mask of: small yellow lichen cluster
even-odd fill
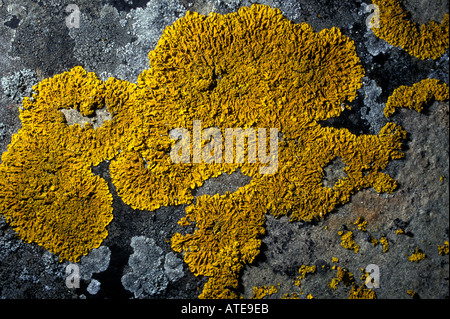
[[[449,86],[445,83],[441,83],[436,79],[425,79],[410,86],[401,86],[395,89],[392,95],[389,97],[384,110],[384,115],[387,117],[393,115],[397,108],[407,108],[416,110],[417,112],[421,112],[425,104],[433,100],[443,101],[449,99]]]
[[[438,245],[438,251],[440,255],[445,256],[443,255],[448,255],[449,253],[449,241],[445,241],[443,245]]]
[[[348,299],[376,299],[376,295],[374,290],[365,288],[364,285],[358,286],[355,281],[354,275],[351,272],[344,268],[333,266],[333,269],[337,269],[337,273],[336,277],[332,279],[328,286],[336,291],[338,285],[342,282],[346,287],[351,286],[351,288],[349,292]],[[360,280],[365,280],[368,274],[362,268],[363,274]]]
[[[301,299],[300,295],[294,292],[290,294],[287,293],[283,295],[281,299]],[[313,295],[312,294],[308,294],[306,297],[306,299],[314,299]]]
[[[252,299],[261,299],[267,296],[269,296],[278,292],[278,289],[273,285],[268,285],[270,286],[253,287],[253,294]]]
[[[365,232],[367,231],[367,225],[368,223],[361,215],[353,224],[357,226],[360,231]]]
[[[337,268],[337,273],[335,278],[333,278],[329,284],[328,283],[329,287],[335,290],[337,289],[338,284],[342,282],[345,286],[349,286],[353,284],[355,280],[353,274],[346,269],[344,268],[333,266],[333,270]]]
[[[359,287],[355,284],[353,284],[349,293],[349,295],[348,299],[376,299],[376,295],[374,290],[365,288],[362,286]]]
[[[417,24],[408,19],[408,12],[403,9],[400,0],[372,0],[373,3],[379,7],[379,23],[373,23],[372,28],[373,32],[380,38],[395,46],[400,46],[411,55],[421,59],[428,59],[426,58],[436,59],[442,56],[449,47],[449,14],[446,13],[441,24],[432,21],[419,27]]]
[[[298,271],[299,275],[295,278],[294,284],[299,287],[301,286],[301,280],[305,278],[307,274],[312,274],[316,272],[317,267],[314,265],[310,266],[302,265],[299,269]],[[305,294],[303,291],[299,291],[301,292],[294,292],[290,294],[289,293],[285,293],[281,298],[282,299],[300,299],[301,296]],[[263,288],[254,287],[254,295],[257,293],[262,293],[264,297],[267,289],[266,286],[261,287]],[[269,291],[273,291],[273,293],[274,293],[278,292],[274,286],[269,286]],[[309,294],[305,297],[308,299],[313,299],[314,297],[310,294]]]
[[[348,299],[376,299],[376,295],[374,290],[366,288],[363,283],[360,287],[357,284],[353,274],[345,268],[335,265],[330,269],[337,270],[336,277],[334,277],[328,285],[328,287],[334,290],[338,290],[338,286],[341,282],[346,287],[351,287],[348,295]],[[305,278],[307,274],[312,274],[316,272],[317,266],[310,266],[302,265],[299,271],[299,275],[295,281],[295,285],[301,288],[301,280]],[[282,296],[282,299],[300,299],[305,292],[301,291],[299,292],[287,293]],[[266,286],[259,288],[254,286],[254,295],[261,293],[264,298],[267,289]],[[364,268],[361,268],[362,274],[361,279],[364,283],[369,275]],[[307,294],[306,299],[313,299],[312,294]],[[333,257],[331,262],[338,262],[337,258]]]
[[[294,292],[290,294],[289,293],[285,293],[281,298],[282,299],[301,299],[299,294],[295,292]]]
[[[347,249],[352,250],[356,253],[358,252],[360,247],[359,246],[355,241],[354,239],[353,232],[351,231],[343,232],[345,231],[339,231],[338,234],[341,238],[341,246]]]
[[[411,298],[416,299],[417,297],[417,293],[413,290],[409,289],[408,291],[407,289],[407,293]]]
[[[380,239],[380,243],[381,243],[383,248],[383,252],[387,252],[389,250],[390,246],[388,241],[386,237],[381,237]]]
[[[352,250],[356,253],[359,251],[360,247],[355,241],[353,232],[349,230],[343,231],[345,230],[341,230],[337,233],[341,238],[341,246],[347,249]],[[381,243],[384,252],[388,251],[390,247],[389,243],[384,233],[381,238],[378,240],[369,233],[367,239],[374,247]],[[361,216],[352,224],[355,225],[359,231],[363,232],[367,232],[367,228],[368,222]],[[357,229],[353,227],[354,230]]]
[[[305,278],[307,273],[315,273],[316,271],[316,267],[315,265],[311,266],[302,265],[299,270],[298,272],[299,274],[295,280],[295,284],[296,286],[300,286],[301,284],[301,280]]]
[[[371,235],[369,237],[369,242],[372,243],[373,247],[377,246],[379,243],[379,242],[376,238]]]
[[[421,250],[417,248],[416,249],[411,256],[408,257],[408,260],[412,262],[418,262],[424,260],[426,258],[426,254]]]
[[[369,272],[366,272],[365,268],[360,268],[360,269],[362,273],[362,274],[360,278],[363,282],[365,282],[367,278],[370,274]]]

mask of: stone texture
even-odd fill
[[[256,261],[243,269],[240,293],[251,298],[253,286],[276,285],[279,292],[269,297],[276,298],[296,292],[304,299],[308,293],[317,298],[347,298],[350,288],[340,284],[335,291],[327,285],[337,275],[333,266],[343,267],[353,273],[357,284],[362,286],[361,269],[370,264],[378,264],[380,271],[380,288],[374,290],[378,298],[410,298],[407,289],[414,290],[420,298],[449,298],[449,256],[440,256],[436,247],[449,238],[449,141],[448,102],[430,104],[423,114],[401,109],[390,120],[402,125],[408,132],[404,159],[392,162],[385,171],[399,182],[399,187],[393,195],[381,195],[370,189],[361,191],[353,196],[351,202],[339,208],[319,223],[290,223],[287,218],[276,219],[268,215],[262,250]],[[226,14],[255,1],[248,0],[132,0],[76,1],[80,11],[80,29],[70,29],[65,26],[66,8],[73,0],[32,1],[28,0],[0,0],[0,152],[4,153],[13,135],[20,127],[18,107],[22,98],[31,94],[31,86],[42,79],[80,65],[106,79],[111,76],[134,82],[138,74],[148,66],[147,54],[156,44],[163,29],[190,10],[206,14],[212,11]],[[80,262],[81,286],[77,289],[68,289],[65,284],[65,269],[68,264],[37,245],[23,243],[14,236],[14,231],[0,217],[0,298],[196,298],[207,278],[193,276],[182,261],[182,255],[173,252],[168,242],[173,233],[186,231],[176,223],[184,214],[184,206],[161,208],[154,212],[136,211],[125,205],[117,195],[109,177],[109,162],[93,167],[93,172],[106,180],[113,195],[114,219],[108,227],[109,235],[98,249],[93,251]],[[257,2],[279,7],[286,16],[295,22],[308,22],[317,31],[335,26],[354,40],[366,74],[359,96],[351,105],[352,109],[338,118],[325,121],[323,125],[345,127],[357,134],[375,134],[387,120],[382,115],[383,104],[398,85],[410,85],[426,77],[438,78],[448,83],[448,53],[436,61],[421,61],[375,37],[365,24],[368,13],[364,11],[369,1],[292,0],[286,1],[266,0]],[[410,10],[412,19],[420,23],[433,19],[440,21],[448,8],[448,1],[406,0],[405,7]],[[250,182],[240,172],[208,180],[194,195],[231,192]],[[351,230],[360,249],[357,253],[342,247],[338,230]],[[298,288],[294,283],[300,265],[317,265],[316,273],[306,275]],[[342,168],[338,161],[329,167],[323,183],[331,183],[342,175]],[[416,248],[423,250],[427,257],[417,264],[407,260]],[[84,119],[68,113],[70,123],[108,119],[108,113],[96,118]],[[387,239],[390,249],[384,253],[381,243],[374,247],[369,241],[370,237]],[[367,231],[362,233],[353,223],[361,216],[368,222]],[[401,228],[405,234],[395,234]]]

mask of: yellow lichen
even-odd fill
[[[97,108],[106,106],[110,111],[108,94],[115,94],[116,87],[104,83],[97,79],[93,73],[87,73],[79,66],[70,71],[42,81],[33,88],[36,93],[30,98],[25,98],[20,113],[22,128],[13,136],[7,152],[2,155],[2,162],[0,166],[0,211],[22,240],[28,243],[34,242],[65,259],[76,261],[91,249],[98,247],[107,235],[106,227],[112,219],[112,198],[106,181],[92,174],[91,167],[116,154],[114,137],[108,133],[113,124],[109,120],[100,128],[94,130],[90,124],[83,127],[77,125],[69,126],[60,110],[71,108],[77,110],[84,115],[92,114]]]
[[[396,235],[404,234],[405,233],[403,229],[397,229],[395,233],[396,233]]]
[[[415,299],[417,295],[417,293],[413,290],[409,289],[408,291],[407,289],[407,293],[411,298]]]
[[[349,295],[348,299],[376,299],[376,295],[374,290],[365,288],[362,286],[359,287],[355,284],[353,284],[349,293]]]
[[[300,286],[301,284],[301,280],[305,278],[308,273],[315,273],[317,268],[316,267],[315,265],[311,266],[302,265],[299,270],[298,272],[299,274],[295,280],[295,282],[294,282],[296,286]]]
[[[295,293],[290,294],[286,293],[280,298],[282,299],[300,299],[300,295],[294,292]]]
[[[449,86],[445,83],[441,83],[436,79],[425,79],[410,86],[401,86],[395,89],[392,95],[389,97],[384,110],[384,115],[387,117],[393,115],[397,108],[407,108],[416,110],[418,112],[422,112],[423,106],[433,100],[443,101],[449,99]]]
[[[315,273],[316,269],[317,269],[315,265],[311,266],[302,265],[299,270],[299,274],[298,278],[301,279],[305,278],[307,273]]]
[[[79,67],[39,83],[32,98],[24,100],[21,112],[22,129],[14,135],[0,166],[0,212],[25,241],[38,243],[63,258],[74,261],[94,247],[98,247],[107,234],[106,225],[112,220],[112,198],[106,182],[91,172],[92,167],[111,159],[110,175],[118,194],[125,203],[136,209],[153,211],[161,206],[187,204],[186,216],[179,221],[181,226],[194,225],[192,233],[172,235],[171,247],[184,255],[184,260],[194,274],[208,277],[200,298],[236,298],[240,271],[259,254],[266,212],[276,216],[290,215],[291,222],[321,220],[337,206],[348,202],[352,194],[364,188],[372,187],[378,192],[392,193],[397,186],[396,181],[382,171],[390,160],[404,157],[399,148],[407,133],[395,123],[387,123],[377,135],[354,135],[349,130],[321,126],[319,121],[339,116],[348,102],[355,100],[364,73],[353,42],[336,28],[325,29],[317,33],[307,23],[295,24],[286,19],[279,10],[262,5],[253,5],[226,15],[188,13],[165,30],[156,48],[149,53],[150,68],[141,73],[136,84],[111,78],[104,82]],[[278,141],[278,171],[265,175],[259,170],[267,165],[261,161],[249,162],[227,161],[212,163],[173,163],[170,152],[175,143],[170,134],[173,129],[183,128],[192,133],[194,121],[201,121],[203,128],[217,127],[223,135],[226,128],[276,128],[282,137]],[[204,181],[225,172],[231,173],[239,168],[244,175],[252,177],[251,183],[235,192],[219,196],[203,195],[195,200],[191,190],[202,185]],[[93,116],[98,108],[106,108],[113,118],[97,128],[67,124],[61,109],[72,109],[84,116]],[[323,186],[324,168],[338,156],[344,162],[346,176],[330,187]],[[343,234],[344,247],[358,251],[350,233]]]
[[[426,254],[421,250],[417,248],[416,249],[411,256],[408,257],[408,260],[412,262],[418,262],[425,259],[426,258]]]
[[[373,247],[377,246],[379,243],[379,241],[374,237],[370,235],[369,240],[370,243],[372,243]]]
[[[390,246],[388,241],[386,237],[381,237],[380,239],[380,243],[381,243],[383,248],[383,252],[387,252],[389,250]]]
[[[343,232],[345,231],[339,231],[338,234],[341,238],[341,246],[347,249],[352,250],[356,253],[359,251],[359,245],[355,242],[353,234],[351,231]]]
[[[196,229],[193,234],[182,235],[178,233],[172,237],[172,248],[178,252],[184,252],[184,260],[194,274],[210,277],[210,280],[206,283],[200,298],[215,298],[238,297],[232,290],[238,287],[239,273],[245,263],[251,263],[258,254],[261,243],[259,238],[264,232],[265,212],[261,203],[251,200],[250,196],[243,189],[238,191],[244,195],[226,193],[225,195],[203,196],[199,197],[195,206],[189,206],[186,210],[186,215],[183,219],[183,223],[195,223]]]
[[[373,23],[372,30],[377,36],[392,45],[401,47],[411,55],[421,59],[437,59],[443,55],[449,47],[449,13],[445,14],[443,21],[439,24],[433,20],[428,23],[420,26],[408,19],[408,12],[402,6],[401,1],[397,0],[372,0],[373,3],[378,6],[378,23]]]
[[[448,255],[449,253],[449,241],[445,241],[443,245],[438,245],[438,251],[440,255],[445,256],[443,255]]]
[[[253,294],[252,299],[261,299],[267,296],[274,294],[278,292],[277,288],[273,285],[268,285],[270,286],[253,287]]]
[[[367,220],[366,222],[362,216],[360,216],[353,224],[357,226],[359,230],[365,232],[367,231],[366,226],[367,228]]]
[[[360,278],[364,283],[366,279],[369,274],[370,273],[366,272],[365,268],[360,268],[360,269],[362,273],[362,274]]]
[[[346,269],[345,268],[337,267],[337,272],[336,277],[332,279],[328,286],[336,291],[338,284],[342,282],[345,286],[349,286],[353,284],[355,282],[353,274]]]

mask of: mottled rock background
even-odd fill
[[[254,263],[246,266],[242,273],[240,293],[251,298],[253,286],[276,285],[279,292],[270,298],[279,298],[286,293],[311,294],[316,298],[347,298],[350,288],[340,284],[335,291],[327,286],[336,273],[333,264],[352,271],[359,286],[363,284],[361,268],[374,263],[380,268],[380,288],[375,290],[377,298],[410,298],[406,290],[414,290],[420,298],[449,298],[449,256],[439,256],[437,247],[449,239],[449,142],[448,101],[430,104],[422,114],[401,109],[391,120],[402,125],[408,132],[405,159],[391,162],[386,171],[400,183],[394,195],[380,195],[370,188],[355,194],[350,203],[344,205],[318,223],[289,223],[288,219],[268,216],[262,252]],[[0,153],[6,150],[12,136],[20,127],[18,107],[23,97],[31,94],[31,87],[41,80],[79,65],[105,79],[110,76],[134,82],[141,71],[148,67],[147,55],[155,46],[164,28],[190,10],[206,14],[210,12],[227,13],[254,2],[250,0],[83,0],[0,0]],[[109,235],[101,246],[80,260],[80,288],[67,288],[66,283],[68,262],[59,263],[58,258],[35,244],[25,244],[15,237],[14,231],[0,217],[0,298],[196,298],[207,279],[193,276],[182,261],[182,255],[172,252],[167,241],[176,232],[185,231],[176,223],[184,214],[184,207],[165,207],[153,212],[135,211],[121,201],[110,181],[107,161],[93,171],[107,180],[114,197],[114,219],[108,227]],[[257,2],[278,7],[292,21],[310,23],[315,31],[336,26],[355,41],[358,54],[366,71],[363,86],[351,109],[336,119],[326,121],[323,125],[345,127],[357,134],[376,134],[387,121],[381,112],[388,97],[398,85],[409,85],[428,77],[440,79],[448,84],[448,53],[438,60],[419,60],[375,37],[366,25],[368,2],[351,0],[269,0]],[[414,21],[421,23],[434,19],[440,21],[448,10],[448,2],[444,0],[406,0],[405,5]],[[248,178],[237,173],[206,181],[196,194],[212,194],[235,190],[248,182]],[[358,253],[342,248],[338,231],[343,229],[351,230],[360,249]],[[69,14],[65,9],[70,4],[76,4],[81,11],[79,28],[67,28],[65,21]],[[298,270],[303,265],[317,265],[317,272],[302,279],[300,288],[293,284]],[[407,258],[417,247],[426,253],[426,260],[413,264]],[[338,162],[327,168],[327,180],[338,178],[342,172]],[[384,253],[381,245],[373,246],[367,239],[386,237],[391,247]],[[361,215],[368,221],[367,232],[359,231],[353,223]],[[397,235],[397,229],[403,229],[405,234]],[[332,264],[332,257],[339,258],[338,262]]]

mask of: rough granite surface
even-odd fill
[[[449,256],[439,256],[437,246],[449,240],[449,105],[447,101],[430,104],[423,113],[400,109],[390,120],[402,125],[408,133],[404,159],[392,161],[385,171],[400,183],[393,195],[378,194],[372,189],[360,191],[352,196],[351,202],[338,208],[323,221],[315,223],[289,222],[287,218],[267,217],[262,250],[256,261],[245,267],[241,274],[240,294],[249,299],[255,286],[275,285],[279,291],[268,298],[278,298],[295,292],[303,298],[310,294],[316,298],[346,299],[350,288],[342,284],[335,290],[327,286],[336,275],[336,265],[352,272],[358,285],[364,284],[361,269],[372,263],[380,268],[380,288],[375,289],[377,299],[408,299],[407,290],[413,290],[419,298],[449,298]],[[78,65],[106,80],[110,76],[135,82],[139,73],[148,67],[147,53],[154,48],[164,29],[189,10],[205,14],[212,12],[229,13],[256,2],[247,0],[0,0],[0,154],[6,150],[12,135],[20,129],[19,108],[22,98],[31,94],[33,84]],[[105,162],[92,170],[106,180],[113,195],[114,219],[108,226],[108,236],[99,248],[93,250],[78,263],[80,274],[80,288],[67,288],[66,283],[66,268],[69,262],[59,262],[58,257],[37,245],[23,243],[4,219],[0,217],[0,299],[29,298],[196,298],[208,278],[193,276],[179,253],[172,252],[168,241],[175,232],[186,232],[177,222],[184,214],[184,206],[164,207],[152,212],[133,210],[118,197],[109,175],[109,163]],[[328,120],[323,125],[347,128],[355,134],[377,134],[387,120],[382,113],[388,96],[400,85],[410,85],[430,76],[449,83],[448,51],[442,58],[435,60],[419,60],[377,38],[366,26],[366,7],[371,1],[345,0],[264,0],[257,2],[280,8],[285,16],[295,22],[307,22],[317,31],[335,26],[355,41],[357,52],[366,71],[358,97],[339,118]],[[403,5],[410,11],[412,20],[422,24],[432,19],[440,21],[449,9],[447,0],[406,0]],[[236,190],[250,179],[238,172],[208,180],[194,195],[223,193]],[[66,22],[68,4],[76,4],[80,11],[80,28],[67,28]],[[360,250],[356,253],[341,246],[340,230],[351,230]],[[336,161],[328,166],[324,183],[334,183],[342,174],[342,163]],[[317,271],[302,279],[300,288],[293,283],[301,265],[317,265]],[[407,260],[417,247],[426,253],[426,259],[418,263]],[[387,239],[390,248],[384,252],[381,244],[373,246],[370,237]],[[361,215],[368,223],[366,232],[361,231],[353,224]],[[67,112],[68,122],[80,122]],[[98,125],[105,119],[98,115]],[[405,234],[395,234],[401,228]]]

